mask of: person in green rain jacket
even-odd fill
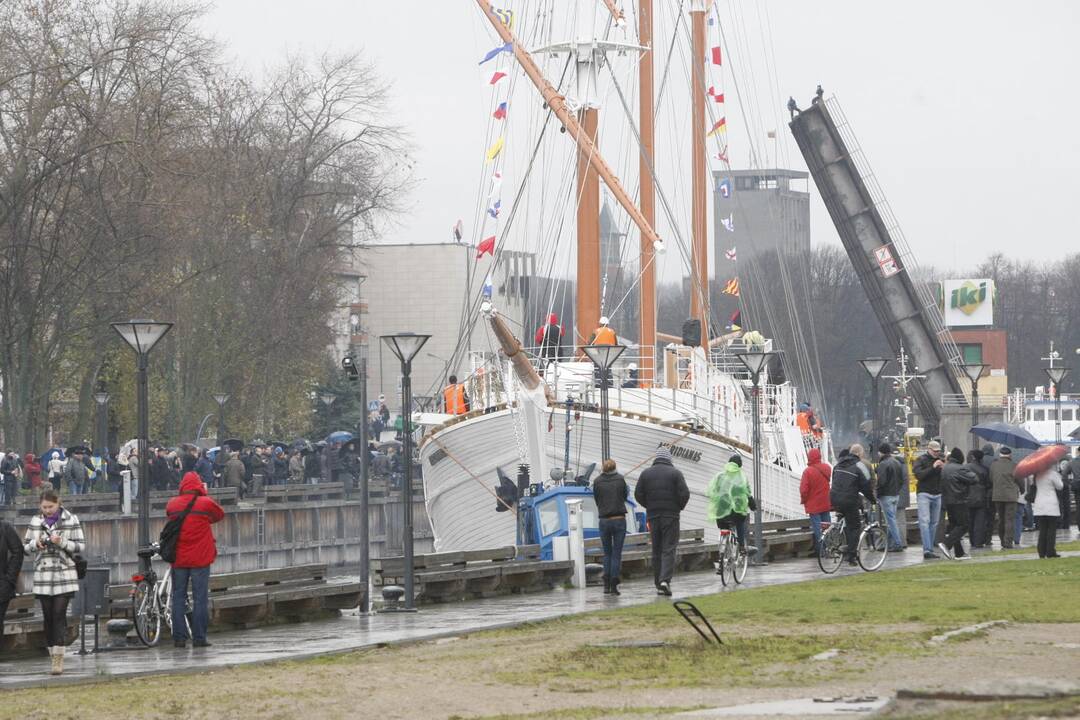
[[[715,521],[719,529],[734,529],[741,548],[746,549],[747,523],[749,512],[756,507],[749,485],[742,471],[742,456],[736,453],[730,459],[724,469],[711,480],[707,490],[708,506],[708,518]]]

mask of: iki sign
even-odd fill
[[[943,282],[944,310],[945,321],[948,327],[971,326],[989,326],[993,324],[993,313],[994,285],[991,279],[964,279],[960,280],[947,280]]]
[[[967,315],[972,315],[986,299],[987,293],[987,281],[980,281],[977,287],[973,281],[965,281],[963,285],[953,290],[951,294],[950,308],[962,312]]]

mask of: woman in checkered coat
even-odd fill
[[[52,675],[62,674],[64,653],[67,642],[67,612],[68,604],[78,589],[78,579],[74,556],[85,551],[85,541],[83,531],[77,517],[62,507],[58,493],[49,487],[40,494],[40,514],[33,517],[24,537],[24,550],[34,558],[33,592],[40,602],[47,644],[52,660]]]

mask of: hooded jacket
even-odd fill
[[[966,505],[969,497],[969,488],[978,482],[978,478],[973,470],[954,458],[950,457],[945,465],[941,470],[942,500],[945,505],[961,504]]]
[[[224,518],[224,512],[221,506],[208,496],[205,485],[195,472],[185,474],[180,484],[178,496],[171,499],[166,507],[166,515],[170,520],[178,516],[190,505],[192,496],[196,497],[195,503],[183,524],[177,546],[176,560],[172,567],[187,568],[200,568],[210,566],[216,558],[217,552],[215,539],[210,526]]]
[[[972,460],[965,465],[977,476],[977,482],[969,488],[968,503],[969,507],[981,507],[985,505],[989,498],[991,493],[991,486],[989,476],[989,469],[983,463],[972,458]]]
[[[637,483],[634,496],[637,503],[646,508],[648,518],[664,515],[678,515],[689,501],[689,490],[682,473],[667,458],[657,458],[649,468],[642,472]]]
[[[32,453],[26,453],[24,457],[24,469],[27,484],[32,488],[36,488],[40,486],[41,482],[42,466],[35,458]]]
[[[841,507],[854,505],[858,503],[860,493],[868,499],[874,499],[873,489],[870,480],[860,466],[861,461],[857,456],[849,454],[842,458],[833,469],[831,481],[830,500],[834,509]]]
[[[822,462],[820,450],[812,447],[807,453],[808,465],[802,474],[800,485],[800,493],[801,501],[808,515],[831,511],[830,494],[830,477],[833,469],[826,463]]]
[[[601,473],[593,483],[593,492],[599,518],[624,517],[626,513],[626,500],[630,494],[623,476],[616,471]]]
[[[747,516],[750,510],[749,501],[751,493],[749,485],[743,474],[741,466],[734,462],[728,462],[723,471],[713,477],[708,486],[707,491],[708,506],[707,515],[709,520],[720,520],[733,515]]]

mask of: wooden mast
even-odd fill
[[[691,316],[701,321],[701,345],[705,350],[707,356],[709,348],[709,313],[707,199],[708,190],[705,151],[706,130],[705,113],[706,11],[712,0],[693,0],[691,8],[692,58],[691,88],[692,106],[692,223]]]
[[[548,105],[587,157],[592,168],[604,182],[622,208],[626,211],[640,231],[655,247],[663,248],[663,242],[632,201],[610,168],[600,155],[594,143],[567,105],[566,101],[544,77],[541,71],[527,51],[519,44],[511,31],[493,14],[489,0],[475,0],[504,43],[510,43],[516,60],[537,88]]]
[[[639,61],[639,116],[641,151],[639,166],[640,208],[642,214],[650,226],[655,226],[655,190],[652,170],[654,159],[654,129],[655,109],[654,105],[653,0],[639,0],[639,43],[646,48]],[[639,376],[643,387],[652,387],[654,378],[654,356],[656,352],[656,294],[654,246],[642,232],[640,236],[639,266],[640,270],[639,295],[640,352],[642,356]]]
[[[577,331],[576,345],[586,345],[592,333],[599,327],[600,311],[600,270],[601,258],[600,235],[599,182],[597,171],[590,166],[589,150],[579,145],[577,165],[577,258],[575,323]],[[583,128],[595,151],[598,128],[598,112],[597,108],[584,107],[579,111]]]

